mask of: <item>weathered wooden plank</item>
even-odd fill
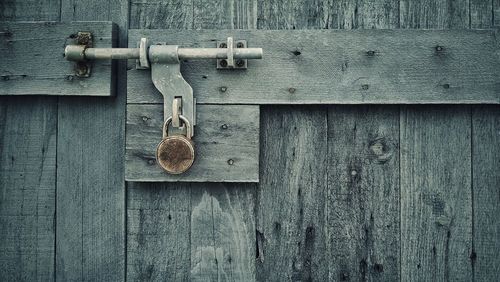
[[[198,102],[204,104],[366,104],[373,103],[396,104],[445,103],[457,104],[480,103],[500,103],[500,85],[497,80],[500,68],[495,33],[490,30],[367,30],[345,31],[237,31],[223,30],[201,31],[157,30],[130,30],[129,46],[135,46],[140,37],[147,37],[157,41],[168,41],[182,46],[215,47],[215,40],[222,40],[228,36],[248,39],[250,47],[263,47],[264,59],[250,61],[247,71],[217,71],[212,60],[196,60],[183,63],[183,75],[192,86]],[[162,97],[154,87],[148,71],[131,69],[128,73],[128,103],[161,103]],[[227,91],[221,92],[221,87],[226,87]]]
[[[247,184],[208,184],[202,189],[198,187],[192,187],[191,203],[191,272],[190,280],[195,281],[253,281],[255,277],[255,221],[254,212],[255,186]]]
[[[303,108],[282,106],[262,111],[261,135],[263,139],[261,146],[261,180],[259,184],[257,212],[257,279],[274,281],[293,280],[312,280],[325,281],[328,276],[325,230],[326,180],[327,159],[326,152],[327,124],[325,108],[313,107]]]
[[[259,106],[229,105],[220,106],[216,105],[198,105],[197,110],[197,122],[194,139],[196,156],[194,165],[185,173],[178,175],[172,175],[164,172],[160,166],[156,164],[155,155],[158,143],[162,140],[163,110],[163,105],[128,105],[127,110],[126,171],[125,176],[127,181],[165,181],[176,182],[180,181],[199,182],[259,182]]]
[[[471,131],[470,114],[470,107],[445,106],[426,108],[420,107],[407,107],[401,114],[401,262],[402,280],[414,279],[419,280],[470,280],[473,274],[469,258],[472,248],[471,158],[470,135]],[[415,18],[415,22],[426,23],[418,27],[429,28],[470,28],[469,3],[465,1],[438,1],[434,3],[425,3],[419,9],[425,9],[424,14],[414,6],[401,14],[401,22],[408,22],[408,18]],[[413,28],[417,26],[407,26]]]
[[[329,261],[330,279],[336,281],[363,281],[367,280],[388,281],[399,280],[399,238],[400,234],[399,225],[400,220],[399,213],[399,106],[334,106],[329,109],[328,122],[328,211]]]
[[[186,183],[180,183],[166,187],[161,183],[133,183],[128,183],[127,206],[127,279],[131,281],[154,281],[158,280],[171,281],[188,281],[190,276],[190,234],[191,204],[190,197],[192,184]],[[204,230],[206,235],[210,230]]]
[[[118,65],[116,76],[118,80],[117,92],[121,94],[113,98],[105,99],[98,97],[59,97],[58,111],[57,186],[57,208],[56,281],[78,281],[85,280],[108,281],[125,281],[126,254],[125,249],[125,220],[126,216],[124,170],[124,140],[126,75],[125,64]],[[61,8],[61,21],[84,20],[114,21],[120,28],[120,46],[126,46],[128,3],[122,0],[106,1],[63,1]]]
[[[50,281],[54,279],[55,217],[56,159],[57,101],[54,97],[16,97],[0,96],[0,242],[0,281]],[[51,21],[59,19],[59,9],[53,9],[54,6],[59,7],[59,1],[46,0],[42,1],[16,1],[8,0],[0,2],[0,21],[41,20]],[[29,10],[26,5],[32,5]]]
[[[500,212],[500,110],[499,106],[478,106],[473,110],[472,117],[472,162],[473,212],[474,216],[473,221],[473,240],[474,250],[470,256],[474,272],[474,278],[478,281],[491,281],[496,280],[500,271],[500,225],[500,220],[498,216]]]
[[[56,121],[57,108],[54,103],[48,104],[43,99],[33,98],[24,101],[14,97],[2,97],[0,104],[0,255],[0,281],[49,281],[54,279],[54,251],[55,229],[54,221],[55,207],[56,147]]]
[[[115,33],[115,26],[110,22],[77,22],[67,23],[45,22],[20,23],[14,22],[0,22],[0,52],[2,56],[0,63],[0,95],[55,95],[78,96],[112,96],[114,91],[114,74],[111,61],[93,61],[91,78],[80,78],[75,75],[75,63],[67,61],[63,56],[64,52],[64,45],[76,43],[73,38],[78,31],[92,31],[94,47],[114,47]]]
[[[470,111],[466,107],[412,107],[404,108],[401,114],[401,219],[401,280],[469,280],[473,274],[469,258],[472,246],[471,151]]]
[[[409,28],[414,29],[427,28],[454,29],[469,28],[468,23],[470,14],[469,13],[469,0],[424,0],[418,1],[404,0],[400,0],[400,24],[401,28]]]
[[[500,214],[500,150],[500,109],[496,106],[473,106],[472,111],[472,172],[473,226],[473,249],[470,256],[473,270],[473,278],[477,281],[491,281],[497,279],[500,269],[500,240],[500,221],[497,215]],[[500,4],[497,0],[490,3],[474,0],[471,4],[471,26],[481,28],[488,28],[493,26],[494,15],[492,9]]]
[[[1,21],[54,21],[59,19],[60,15],[60,0],[46,0],[42,1],[38,0],[4,0],[0,2],[0,17]]]
[[[328,261],[330,281],[395,281],[400,280],[399,249],[400,224],[399,203],[399,107],[395,106],[333,106],[328,109],[328,200],[327,204],[329,255]],[[339,6],[339,28],[349,29],[354,28],[398,28],[399,1],[387,1],[340,1]]]

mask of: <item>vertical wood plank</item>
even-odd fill
[[[256,210],[257,230],[257,280],[268,281],[302,280],[309,281],[315,280],[323,281],[328,278],[325,229],[326,170],[327,132],[326,107],[313,107],[270,106],[261,108],[261,171]],[[330,16],[330,12],[333,6],[333,1],[282,1],[275,0],[271,1],[258,1],[258,29],[310,29],[327,28],[335,24]],[[291,88],[288,92],[293,93],[295,89]]]
[[[399,106],[334,106],[329,108],[328,125],[328,219],[330,280],[337,281],[351,280],[356,281],[374,280],[379,281],[390,281],[399,280],[399,232],[399,201],[400,197],[399,178]]]
[[[399,280],[400,275],[399,254],[400,233],[399,202],[400,198],[399,175],[399,108],[395,106],[331,106],[328,111],[328,206],[329,280],[334,281],[359,280],[374,280],[378,281]],[[345,29],[362,28],[366,29],[379,28],[397,28],[399,24],[399,1],[342,1],[338,3],[339,28]],[[349,61],[345,64],[347,72]]]
[[[253,281],[255,276],[255,221],[254,216],[255,184],[214,184],[196,183],[187,184],[165,183],[159,184],[135,183],[128,188],[128,277],[132,280],[151,280],[162,279],[180,281],[192,280],[199,281]],[[254,28],[256,24],[256,0],[228,0],[208,1],[204,0],[186,1],[165,0],[150,2],[131,1],[131,28],[179,28],[183,29],[202,28],[210,29],[229,28]],[[151,210],[146,203],[149,199],[162,208]]]
[[[473,278],[478,281],[492,281],[497,279],[500,269],[500,220],[498,216],[500,211],[500,107],[496,105],[483,105],[481,106],[472,106],[472,172],[473,226],[473,250],[470,256],[473,270]],[[477,28],[490,28],[497,23],[493,22],[499,14],[500,1],[487,1],[471,0],[471,26]]]
[[[92,280],[121,281],[125,279],[125,202],[124,163],[124,132],[126,92],[125,63],[121,62],[118,66],[117,77],[118,85],[116,97],[106,99],[90,97],[79,98],[71,97],[60,97],[58,111],[57,188],[57,240],[56,269],[58,281],[77,280]],[[96,20],[111,20],[119,26],[119,46],[127,46],[127,31],[128,1],[120,0],[107,1],[88,0],[84,1],[63,1],[61,8],[61,21]]]
[[[402,280],[470,280],[472,272],[469,256],[472,246],[471,164],[471,148],[470,113],[467,107],[457,107],[428,106],[424,107],[405,107],[401,114],[401,240]]]
[[[56,165],[57,125],[57,97],[10,97],[2,96],[0,100],[0,260],[0,281],[50,281],[54,279],[55,221]],[[9,0],[0,2],[0,21],[59,21],[60,0],[32,1],[24,1]]]
[[[450,106],[442,105],[433,107],[409,106],[402,109],[401,116],[401,252],[401,279],[406,280],[412,278],[423,280],[433,279],[468,280],[472,279],[472,270],[469,258],[472,248],[471,145],[470,106]],[[469,18],[470,14],[469,4],[467,0],[454,1],[445,0],[425,2],[401,1],[401,25],[405,28],[469,28],[470,24]]]
[[[27,100],[14,97],[2,97],[0,104],[0,250],[0,281],[48,281],[54,279],[55,201],[57,107],[52,99],[46,100],[42,97],[33,97]]]
[[[325,281],[328,277],[328,268],[326,248],[325,227],[326,169],[327,165],[326,154],[327,123],[325,107],[303,107],[281,106],[264,109],[262,113],[261,124],[261,177],[256,210],[257,216],[257,279],[264,281]]]
[[[474,279],[478,281],[492,281],[497,279],[500,272],[500,220],[498,216],[500,211],[500,107],[496,106],[479,106],[474,108],[472,115],[472,147],[473,197],[474,219],[473,234],[474,252],[472,252],[470,257],[473,264],[474,275]]]

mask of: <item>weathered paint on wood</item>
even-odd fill
[[[116,75],[118,81],[116,97],[105,98],[99,97],[59,97],[58,110],[57,185],[56,254],[56,280],[61,281],[73,280],[120,281],[125,280],[126,258],[126,218],[124,168],[124,149],[126,74],[125,63],[118,64]],[[116,22],[120,29],[120,47],[126,46],[127,38],[127,1],[118,0],[106,1],[61,1],[61,20],[65,22],[91,20]]]
[[[0,96],[0,231],[0,281],[52,281],[55,276],[54,258],[55,250],[55,215],[56,169],[57,100],[53,97],[14,97]],[[51,0],[37,1],[35,8],[28,9],[23,5],[30,5],[32,1],[8,1],[0,1],[0,21],[42,20],[49,21],[58,20],[60,11],[51,9],[54,5],[58,6],[57,2]]]
[[[500,103],[500,86],[497,80],[500,68],[495,32],[490,30],[378,30],[334,31],[242,31],[220,30],[207,31],[163,30],[130,30],[129,46],[135,46],[142,36],[157,42],[165,41],[187,47],[216,47],[216,41],[231,36],[248,40],[249,47],[262,47],[264,51],[263,60],[251,60],[246,71],[223,71],[215,69],[214,60],[195,60],[182,63],[183,75],[192,86],[198,103],[206,104],[398,104],[449,103],[453,104]],[[152,85],[149,72],[131,69],[128,73],[128,103],[161,103],[162,97]],[[226,87],[224,93],[219,89]]]
[[[127,105],[126,152],[125,176],[127,181],[161,181],[176,182],[180,181],[197,182],[259,182],[259,107],[250,105],[197,105],[197,124],[195,128],[195,135],[193,139],[195,148],[195,161],[192,167],[184,173],[177,175],[167,174],[156,162],[156,149],[158,144],[162,139],[163,113],[163,105]]]
[[[0,248],[0,281],[50,281],[54,279],[54,272],[55,206],[56,156],[56,107],[47,105],[42,98],[33,98],[28,104],[15,97],[2,97],[0,104]]]
[[[75,63],[67,61],[64,57],[64,47],[69,44],[76,44],[74,37],[78,31],[85,31],[92,32],[93,36],[94,47],[114,47],[116,28],[111,22],[78,22],[68,23],[46,22],[21,23],[11,22],[0,22],[0,52],[2,56],[0,63],[0,95],[55,95],[78,96],[110,96],[114,94],[115,78],[113,67],[114,63],[107,61],[96,61],[92,63],[92,72],[89,78],[80,78],[75,75]]]

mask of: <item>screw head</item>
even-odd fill
[[[234,160],[232,159],[230,159],[226,162],[230,165],[233,165],[234,164]]]
[[[220,66],[223,67],[227,67],[228,64],[226,60],[224,59],[220,61]]]
[[[227,87],[223,86],[222,87],[221,86],[219,90],[221,91],[219,92],[226,92],[227,91]]]
[[[238,61],[237,59],[236,65],[239,67],[243,67],[245,64],[244,60],[240,59]]]
[[[219,48],[227,48],[227,44],[225,43],[220,43]]]
[[[238,42],[236,46],[238,48],[243,48],[244,46],[243,42]]]
[[[227,124],[223,124],[222,126],[221,124],[221,129],[225,129],[223,130],[228,129],[228,125]]]

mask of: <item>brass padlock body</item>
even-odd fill
[[[194,144],[191,139],[190,123],[183,115],[179,115],[180,120],[182,120],[186,129],[187,129],[186,136],[182,135],[176,135],[168,136],[168,128],[172,121],[172,117],[167,118],[164,123],[163,134],[163,140],[157,145],[156,155],[157,163],[167,172],[171,174],[180,174],[188,170],[194,162],[195,153],[194,150]]]

